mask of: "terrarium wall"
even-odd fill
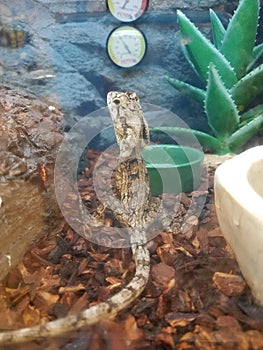
[[[1,37],[0,55],[1,59],[0,71],[1,80],[23,88],[57,103],[61,106],[69,125],[93,111],[106,105],[106,93],[112,89],[136,91],[143,102],[155,104],[173,111],[192,128],[207,131],[207,123],[202,107],[173,89],[164,78],[166,74],[191,83],[200,84],[200,82],[183,55],[180,46],[180,36],[176,19],[176,9],[181,8],[203,32],[210,36],[210,21],[207,8],[214,8],[226,25],[238,1],[218,0],[208,0],[150,1],[146,13],[131,25],[141,30],[144,34],[148,43],[146,55],[140,64],[130,69],[122,69],[114,65],[107,56],[106,43],[109,32],[122,24],[110,14],[104,0],[69,1],[53,0],[11,0],[0,5]],[[16,30],[17,23],[23,28],[19,38]],[[94,128],[101,128],[97,124],[102,122],[94,120]],[[9,36],[15,33],[15,38]]]

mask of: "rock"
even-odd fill
[[[55,223],[58,212],[54,191],[54,165],[58,148],[63,139],[62,126],[62,115],[58,108],[36,98],[32,95],[6,87],[0,87],[0,196],[1,200],[0,211],[0,224],[1,228],[0,237],[0,280],[2,280],[11,268],[17,264],[32,244]]]
[[[106,43],[108,35],[119,23],[107,10],[99,5],[97,11],[84,16],[85,11],[91,11],[89,4],[85,7],[83,2],[70,1],[66,4],[61,4],[59,12],[57,2],[44,0],[37,3],[29,0],[24,0],[17,4],[12,0],[5,7],[0,19],[4,24],[12,21],[12,9],[16,8],[18,18],[24,25],[30,36],[29,42],[18,50],[13,50],[7,47],[0,47],[0,51],[2,67],[2,81],[21,86],[37,95],[59,103],[71,127],[79,118],[87,115],[97,109],[106,105],[106,93],[111,90],[135,90],[143,102],[150,103],[172,110],[193,127],[206,129],[206,121],[202,107],[195,102],[185,97],[170,86],[164,78],[166,74],[198,83],[194,73],[182,54],[180,46],[180,38],[174,9],[163,7],[161,12],[157,5],[148,10],[138,23],[138,28],[144,32],[148,45],[146,56],[140,65],[128,70],[118,68],[109,60],[106,50]]]
[[[228,2],[229,1],[221,0],[180,0],[176,2],[176,8],[197,9],[211,7],[215,7],[222,6]],[[171,1],[167,0],[160,2],[157,0],[152,0],[150,6],[150,8],[162,10],[171,8]]]
[[[12,25],[14,18],[14,11],[16,20],[20,21],[29,38],[24,45],[18,49],[0,46],[0,55],[1,59],[0,70],[1,80],[31,91],[37,96],[47,98],[58,103],[63,111],[69,127],[73,126],[79,119],[106,105],[106,93],[111,90],[131,90],[136,92],[144,103],[150,103],[165,108],[174,112],[192,128],[204,131],[209,131],[205,114],[201,105],[180,93],[168,84],[163,76],[168,75],[197,86],[203,85],[183,55],[181,48],[181,39],[177,22],[176,9],[182,9],[191,20],[210,38],[211,28],[209,16],[207,11],[210,7],[219,12],[224,24],[228,23],[231,14],[237,5],[237,1],[219,0],[180,0],[175,5],[171,0],[161,1],[150,1],[146,13],[134,23],[130,23],[144,33],[147,43],[147,51],[143,60],[139,65],[129,69],[122,69],[114,65],[110,60],[106,51],[106,44],[108,36],[113,29],[121,25],[108,11],[104,0],[97,1],[93,0],[70,0],[66,2],[51,0],[22,0],[18,2],[11,0],[1,5],[0,21],[2,26]],[[171,125],[172,119],[167,121],[166,125]]]

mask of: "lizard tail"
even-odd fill
[[[144,246],[140,246],[134,247],[133,251],[136,267],[136,272],[132,280],[122,290],[111,297],[106,301],[91,307],[75,315],[68,316],[64,318],[48,322],[42,325],[10,331],[0,333],[0,345],[20,343],[43,339],[49,337],[61,336],[63,334],[80,329],[84,327],[91,326],[110,318],[114,317],[120,311],[131,304],[141,293],[144,289],[148,281],[150,269],[150,258],[148,249]]]

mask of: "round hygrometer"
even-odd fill
[[[146,41],[144,36],[142,32],[135,27],[127,26],[122,26],[113,30],[109,35],[107,42],[107,51],[109,56],[113,63],[114,63],[120,67],[129,68],[134,66],[141,62],[146,52]]]
[[[146,9],[148,4],[148,0],[108,0],[107,3],[108,3],[108,7],[113,16],[117,18],[119,20],[123,22],[129,22],[133,21],[137,19],[143,14]]]

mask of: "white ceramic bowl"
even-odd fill
[[[244,277],[258,302],[263,306],[263,146],[259,146],[250,149],[242,153],[227,161],[218,167],[215,174],[215,196],[216,210],[219,222],[222,232],[233,251]]]

